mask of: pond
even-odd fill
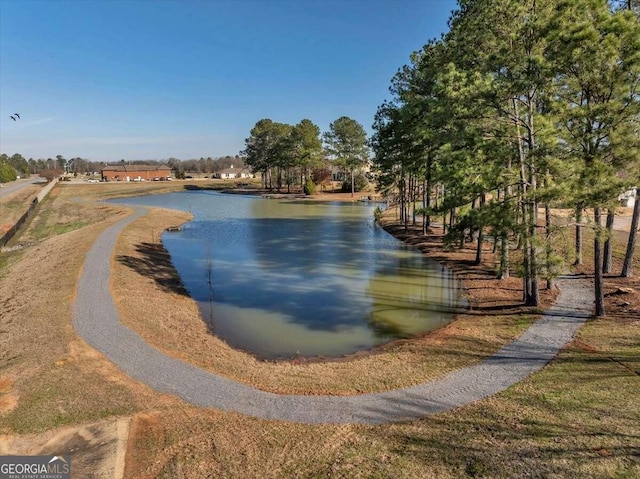
[[[202,316],[212,332],[233,347],[249,352],[262,359],[272,359],[296,356],[337,356],[367,349],[398,338],[406,338],[441,327],[453,319],[452,310],[461,304],[458,282],[449,271],[393,237],[373,222],[373,206],[354,203],[324,203],[270,199],[200,190],[117,200],[121,203],[164,207],[191,212],[195,217],[178,232],[165,232],[161,238],[188,292],[199,304]]]

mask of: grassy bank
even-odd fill
[[[26,212],[28,208],[42,188],[42,184],[27,186],[15,193],[4,198],[0,199],[0,236],[15,224],[20,217]]]
[[[136,401],[122,384],[108,378],[115,369],[106,362],[96,361],[99,355],[77,338],[71,326],[72,302],[76,283],[83,263],[84,255],[102,229],[116,220],[116,215],[109,219],[85,228],[53,237],[25,251],[1,254],[10,258],[0,280],[2,323],[0,371],[1,380],[7,385],[0,398],[4,406],[0,419],[0,429],[3,433],[40,431],[66,424],[72,424],[116,414],[130,413],[136,409]]]

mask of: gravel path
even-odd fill
[[[517,339],[480,364],[452,372],[438,380],[387,392],[354,396],[309,396],[273,394],[221,377],[177,359],[170,358],[144,341],[138,334],[121,324],[109,289],[111,256],[120,230],[145,212],[140,207],[135,214],[115,224],[103,232],[87,255],[76,298],[73,323],[77,333],[129,375],[158,391],[175,395],[195,405],[232,411],[263,418],[309,423],[357,423],[376,424],[414,419],[449,410],[498,393],[527,377],[547,364],[572,337],[591,314],[591,293],[585,280],[567,278],[559,280],[561,290],[555,306]]]

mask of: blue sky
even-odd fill
[[[456,3],[452,0],[217,1],[91,0],[60,1],[0,0],[0,153],[20,153],[27,157],[79,156],[98,161],[212,157],[237,154],[255,123],[262,118],[294,124],[307,117],[325,131],[336,118],[346,115],[358,121],[370,132],[376,108],[387,98],[391,78],[415,50],[447,30],[447,20]],[[8,117],[17,111],[22,118],[15,123]]]

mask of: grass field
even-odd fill
[[[13,226],[16,222],[26,211],[43,186],[39,184],[27,186],[15,193],[4,198],[0,199],[0,235]]]
[[[377,426],[341,425],[312,426],[264,420],[190,406],[173,397],[160,394],[130,379],[76,336],[71,325],[73,295],[86,251],[103,229],[128,213],[125,208],[82,200],[136,193],[138,185],[90,185],[57,187],[18,241],[39,240],[34,246],[0,256],[0,431],[1,439],[33,439],[62,426],[78,426],[119,417],[131,417],[125,477],[197,478],[202,477],[368,477],[454,478],[467,477],[508,478],[631,478],[640,477],[640,315],[636,314],[640,281],[606,278],[608,317],[587,322],[574,341],[540,372],[496,396],[444,414],[407,423]],[[134,309],[122,319],[170,352],[228,376],[270,390],[313,393],[352,394],[364,390],[382,390],[426,379],[479,359],[519,333],[532,320],[531,313],[517,305],[517,278],[503,286],[483,280],[481,289],[472,287],[484,271],[463,266],[478,310],[437,333],[412,341],[404,341],[377,353],[330,363],[264,363],[231,349],[207,334],[190,299],[175,292],[170,263],[166,263],[164,282],[128,267],[116,257],[135,256],[137,244],[155,241],[148,231],[188,220],[186,214],[158,210],[132,224],[121,236],[112,265],[115,271],[112,287],[122,313],[133,307],[126,289],[135,287],[152,296],[146,316]],[[489,315],[482,308],[497,301],[510,304],[509,314]],[[465,259],[431,247],[431,254],[452,264]],[[614,250],[614,269],[619,265],[623,236]],[[619,286],[632,287],[636,293],[614,294]],[[640,254],[636,254],[635,273],[640,276]],[[584,272],[588,273],[589,251],[586,247]],[[405,238],[409,241],[429,243],[424,239]]]

